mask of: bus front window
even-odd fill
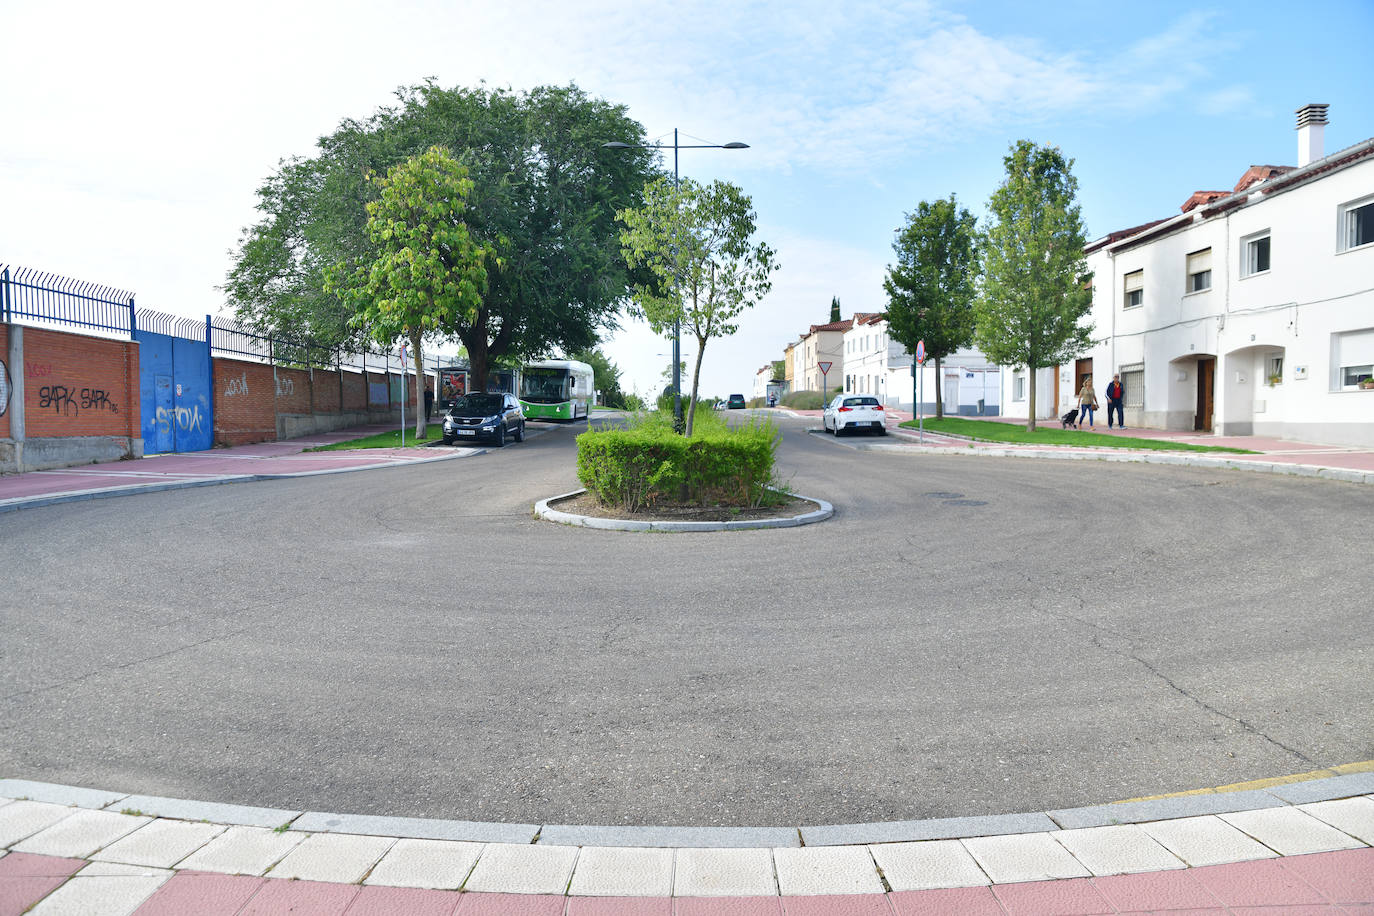
[[[568,376],[566,370],[543,369],[525,369],[521,379],[521,398],[532,403],[544,403],[549,404],[569,401]]]

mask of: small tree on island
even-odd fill
[[[1001,365],[1026,366],[1030,377],[1027,431],[1036,429],[1036,371],[1075,358],[1090,346],[1092,325],[1079,323],[1090,309],[1092,300],[1084,254],[1086,235],[1076,198],[1077,182],[1071,172],[1072,162],[1057,147],[1043,147],[1024,139],[1014,144],[1004,159],[1007,177],[990,199],[991,221],[982,250],[983,284],[975,305],[978,345],[991,360]]]
[[[445,149],[436,146],[389,169],[385,177],[374,177],[380,196],[367,204],[367,234],[377,251],[373,261],[362,263],[341,262],[326,271],[325,288],[357,309],[351,323],[365,328],[373,339],[387,348],[399,337],[408,340],[418,379],[423,380],[422,337],[477,312],[488,277],[483,263],[489,252],[475,242],[462,219],[466,198],[474,186],[466,171]],[[416,439],[424,435],[423,381],[416,385]]]
[[[892,337],[913,355],[919,342],[924,340],[926,356],[935,360],[937,378],[941,378],[942,359],[972,342],[975,324],[973,304],[978,266],[976,218],[966,209],[958,207],[954,194],[947,199],[920,202],[915,212],[907,214],[907,221],[893,245],[898,262],[889,268],[883,284],[889,301],[885,315]],[[936,384],[936,418],[943,418],[942,385]]]
[[[751,243],[757,225],[751,199],[732,183],[716,181],[706,186],[685,178],[676,189],[672,180],[662,178],[646,185],[644,206],[617,211],[617,218],[623,225],[620,238],[625,259],[631,270],[644,266],[653,274],[654,282],[633,287],[631,313],[644,318],[656,334],[664,334],[679,324],[696,338],[697,346],[690,398],[685,409],[685,435],[691,436],[704,349],[710,339],[734,334],[738,328],[735,320],[744,309],[753,306],[771,289],[770,274],[779,268],[773,249],[763,242]]]

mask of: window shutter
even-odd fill
[[[1211,269],[1211,249],[1207,248],[1197,252],[1192,253],[1187,256],[1187,273],[1190,275],[1206,271]]]
[[[1124,291],[1127,293],[1143,289],[1143,270],[1138,270],[1124,275]]]
[[[1338,355],[1337,366],[1341,367],[1374,364],[1374,328],[1342,333],[1338,335]]]

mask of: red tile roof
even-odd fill
[[[1283,174],[1293,170],[1292,166],[1251,165],[1236,184],[1232,193],[1238,193],[1255,184]]]
[[[1222,191],[1195,191],[1180,208],[1182,212],[1188,212],[1201,205],[1210,203],[1217,199],[1228,196],[1234,192]]]

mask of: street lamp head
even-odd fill
[[[722,149],[745,149],[749,148],[749,145],[741,142],[735,141],[723,145]]]
[[[635,148],[630,144],[619,141],[611,141],[602,144],[602,148],[615,149],[626,149]]]

